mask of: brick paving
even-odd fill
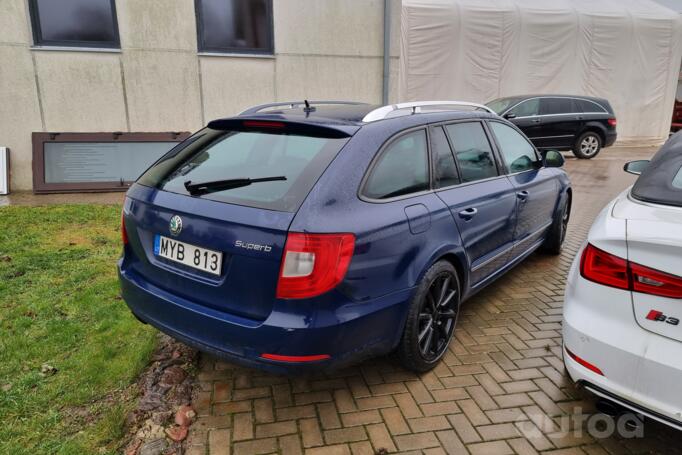
[[[627,439],[620,437],[594,438],[571,415],[594,412],[594,399],[575,389],[566,375],[562,361],[561,336],[561,315],[565,276],[597,213],[606,203],[635,180],[621,170],[625,161],[650,157],[655,149],[611,148],[590,162],[568,159],[566,167],[573,181],[575,201],[564,253],[557,258],[536,253],[504,277],[464,304],[455,337],[442,363],[430,373],[419,375],[403,370],[391,356],[376,359],[342,371],[306,377],[289,378],[237,367],[204,354],[198,376],[199,391],[194,404],[199,416],[188,439],[188,455],[257,454],[373,454],[377,453],[470,454],[609,454],[680,453],[681,434],[656,423],[646,421],[643,438]]]

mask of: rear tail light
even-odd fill
[[[566,352],[569,356],[569,357],[575,361],[579,364],[593,372],[602,376],[604,376],[603,372],[596,366],[579,357],[575,354],[566,348],[565,347]]]
[[[591,281],[608,286],[646,294],[682,299],[682,278],[628,261],[599,249],[589,243],[584,250],[581,259],[580,270],[583,277]]]
[[[125,216],[123,211],[121,214],[121,232],[123,246],[128,244],[128,238],[127,231],[125,225]]]
[[[332,289],[340,283],[345,276],[353,254],[355,239],[354,234],[323,234],[289,233],[284,250],[276,294],[277,298],[284,299],[296,299],[313,297],[324,293]]]
[[[634,291],[642,293],[672,298],[682,298],[682,278],[639,265],[630,262],[630,267],[632,279],[632,286]]]
[[[607,120],[607,122],[610,126],[615,127],[616,127],[617,123],[617,119],[615,118],[611,118]]]
[[[629,283],[628,264],[626,260],[613,255],[588,244],[583,253],[581,259],[581,275],[588,280],[601,284],[622,289],[630,289]]]

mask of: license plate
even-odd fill
[[[199,270],[215,275],[220,275],[223,256],[222,252],[215,251],[199,247],[193,245],[168,238],[160,235],[156,235],[154,241],[154,253],[155,255],[187,266]]]

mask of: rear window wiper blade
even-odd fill
[[[212,181],[199,183],[192,183],[192,181],[188,181],[184,182],[185,189],[193,196],[243,187],[248,186],[254,183],[277,181],[285,181],[288,179],[284,176],[274,176],[272,177],[267,177],[251,179],[252,178],[237,178],[233,179]]]

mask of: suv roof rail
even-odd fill
[[[387,118],[391,113],[399,110],[412,109],[412,114],[420,113],[422,107],[444,107],[449,106],[454,107],[459,106],[470,107],[483,110],[491,113],[496,114],[493,110],[486,106],[481,104],[463,101],[420,101],[418,102],[410,102],[388,105],[377,108],[366,114],[362,120],[364,122],[371,122]]]
[[[285,107],[291,109],[306,105],[306,100],[302,101],[295,101],[271,103],[257,105],[249,108],[240,113],[239,115],[254,114],[270,108],[281,107]],[[368,103],[330,100],[325,101],[307,101],[309,106],[322,105],[363,105]]]

